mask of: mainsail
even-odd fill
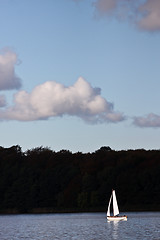
[[[118,204],[117,203],[115,191],[114,189],[112,193],[113,195],[113,216],[115,216],[119,214]]]

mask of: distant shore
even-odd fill
[[[21,209],[23,210],[15,209],[8,209],[0,210],[0,214],[45,214],[67,213],[91,213],[102,212],[106,213],[106,209],[101,208],[93,209],[61,209],[43,208],[37,208],[28,210]],[[132,208],[134,207],[124,210],[121,211],[122,213],[127,212],[159,212],[160,210],[160,205],[159,207],[147,206],[149,207],[144,207]]]
[[[7,148],[0,147],[0,213],[5,214],[32,213],[61,213],[84,212],[106,212],[112,189],[116,189],[116,195],[120,212],[155,211],[160,211],[160,150],[147,151],[143,149],[122,151],[115,151],[108,147],[102,147],[98,150],[92,153],[83,154],[83,153],[73,153],[67,150],[63,150],[55,152],[47,148],[40,147],[23,153],[20,146],[14,146]]]

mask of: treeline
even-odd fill
[[[116,189],[116,194],[118,199],[118,203],[121,211],[160,210],[160,150],[148,150],[140,149],[136,150],[118,151],[113,150],[109,147],[102,147],[98,150],[92,153],[80,153],[82,152],[73,153],[67,150],[62,150],[58,152],[53,151],[48,148],[40,147],[22,152],[21,147],[17,145],[9,148],[0,147],[0,213],[23,212],[43,212],[90,211],[106,211],[112,188]]]

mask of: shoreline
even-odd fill
[[[77,213],[106,213],[106,209],[62,209],[44,208],[36,208],[28,210],[10,209],[6,209],[0,210],[0,215],[5,215],[10,214],[8,215],[21,214],[54,214]],[[121,210],[121,213],[137,212],[160,212],[160,208],[154,209],[156,208],[143,209],[133,208],[131,209]]]

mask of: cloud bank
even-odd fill
[[[0,90],[4,90],[19,89],[21,86],[21,80],[15,73],[15,65],[17,64],[18,60],[16,53],[15,53],[9,49],[5,49],[5,50],[0,51]]]
[[[160,0],[92,0],[92,5],[95,9],[96,16],[102,17],[107,16],[113,17],[118,19],[119,20],[125,20],[130,22],[136,25],[139,29],[147,31],[159,31],[160,29]],[[80,1],[78,0],[72,0],[75,1]]]
[[[122,113],[116,112],[113,109],[113,104],[109,102],[100,95],[100,88],[94,88],[86,81],[81,77],[75,82],[74,85],[67,87],[59,83],[53,81],[49,81],[35,87],[31,93],[27,93],[26,91],[19,91],[14,97],[14,105],[6,108],[0,111],[0,119],[26,121],[31,121],[43,119],[48,119],[52,117],[62,116],[65,115],[76,116],[82,119],[87,122],[92,123],[113,122],[115,123],[124,120],[124,117]]]

